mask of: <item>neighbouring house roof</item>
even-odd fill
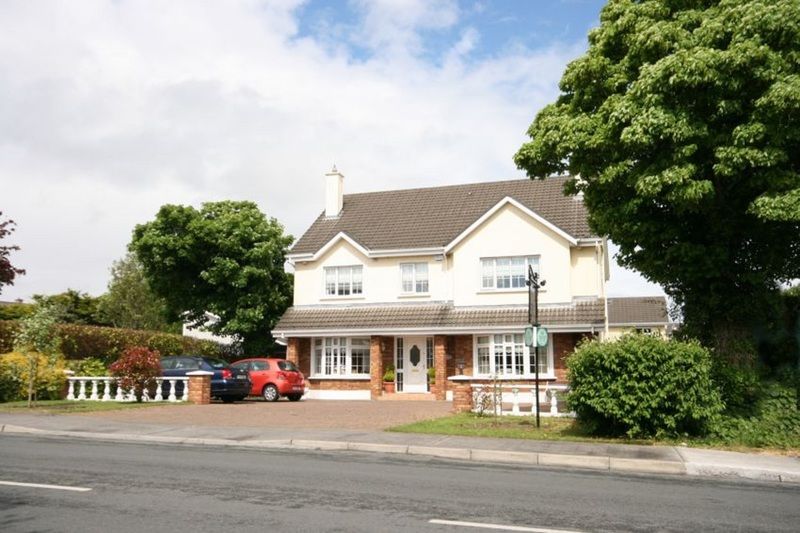
[[[344,195],[342,211],[338,217],[326,217],[324,211],[292,248],[290,254],[314,254],[341,232],[369,250],[386,250],[443,247],[450,243],[483,215],[506,197],[510,197],[576,239],[597,238],[588,227],[586,210],[580,198],[563,195],[563,187],[569,177],[554,177],[541,180],[523,179],[449,186],[363,193]]]
[[[498,327],[523,327],[528,324],[527,306],[479,307],[457,307],[447,304],[409,305],[390,304],[386,305],[292,307],[287,310],[273,330],[273,335],[279,335],[283,332],[354,330],[431,329],[475,329]],[[654,325],[662,325],[668,323],[664,298],[611,298],[609,302],[609,325],[640,323]],[[540,322],[546,326],[567,326],[576,325],[602,328],[604,323],[604,305],[601,299],[580,302],[567,306],[544,307],[540,309]],[[625,310],[624,314],[611,315],[611,308]],[[632,300],[618,305],[611,303],[619,300]],[[624,318],[627,322],[616,322]]]

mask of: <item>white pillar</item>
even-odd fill
[[[156,378],[156,392],[155,396],[154,401],[163,401],[162,386],[163,382],[163,378]]]
[[[512,407],[512,415],[520,415],[519,398],[519,388],[515,386],[512,389],[513,400]],[[502,400],[502,395],[501,398]]]
[[[102,397],[102,401],[110,401],[111,397],[110,398],[111,378],[105,377],[104,379],[103,377],[104,388],[104,392]]]
[[[174,379],[169,379],[170,389],[169,395],[168,397],[168,401],[173,402],[177,401],[176,396],[176,380]]]
[[[69,400],[75,400],[74,389],[74,378],[68,378],[68,393],[66,399]]]
[[[86,382],[83,378],[79,378],[79,384],[80,386],[79,391],[78,400],[86,400]]]
[[[97,379],[93,379],[91,380],[92,386],[91,394],[89,399],[95,401],[99,400],[98,389],[98,381]]]

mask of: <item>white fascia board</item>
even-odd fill
[[[287,259],[292,262],[302,262],[315,261],[324,255],[327,251],[341,240],[346,241],[366,257],[370,258],[389,257],[439,255],[444,253],[443,247],[417,248],[391,249],[369,250],[356,241],[344,232],[339,232],[315,253],[291,254],[287,254]]]
[[[445,247],[445,252],[448,253],[456,246],[491,217],[495,213],[508,204],[512,205],[523,212],[569,242],[572,246],[577,246],[578,242],[576,238],[570,235],[550,222],[511,197],[506,196],[486,212]]]
[[[577,239],[577,246],[582,247],[595,246],[599,242],[604,244],[605,238],[585,238]]]
[[[313,330],[273,330],[272,335],[279,338],[329,336],[356,335],[394,336],[411,335],[448,335],[460,334],[524,332],[525,325],[518,326],[471,326],[440,328],[353,328],[336,328]],[[542,327],[546,327],[551,332],[572,332],[576,333],[583,332],[590,332],[602,327],[602,324],[548,325],[543,322]]]
[[[395,249],[386,249],[374,250],[369,252],[369,257],[373,258],[382,257],[416,256],[440,255],[444,253],[444,247],[434,247],[432,248],[417,248]]]

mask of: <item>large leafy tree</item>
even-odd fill
[[[58,311],[60,322],[87,325],[110,325],[110,323],[98,315],[98,307],[100,299],[74,289],[68,289],[64,292],[52,295],[35,294],[33,297],[34,302],[39,306],[50,307],[54,308]]]
[[[10,252],[19,250],[19,246],[13,245],[0,245],[0,292],[2,292],[3,285],[12,285],[16,276],[25,274],[25,270],[13,266],[10,261]],[[15,221],[8,219],[2,220],[2,211],[0,211],[0,240],[11,234],[15,229]]]
[[[620,246],[618,261],[660,284],[681,306],[688,331],[720,346],[771,310],[769,303],[780,283],[800,276],[800,11],[797,0],[610,0],[601,13],[600,26],[589,33],[589,51],[568,66],[560,82],[561,96],[537,115],[528,132],[531,138],[517,153],[514,161],[532,177],[568,172],[575,177],[567,187],[571,193],[583,192],[593,230],[608,236]]]
[[[166,304],[163,299],[155,294],[145,277],[143,266],[134,253],[128,253],[125,257],[113,263],[111,270],[111,279],[108,285],[108,291],[100,297],[97,310],[99,317],[116,327],[145,330],[154,330],[180,333],[180,324],[173,320],[169,320]]]
[[[195,327],[206,323],[206,311],[218,316],[219,320],[207,326],[215,333],[238,336],[242,341],[244,350],[251,353],[268,349],[272,341],[268,333],[291,302],[291,280],[284,270],[285,256],[293,238],[284,234],[282,225],[273,218],[267,218],[253,202],[222,201],[203,204],[199,210],[189,206],[163,205],[154,220],[135,228],[130,248],[141,261],[147,279],[154,292],[163,298],[171,312],[182,315]]]

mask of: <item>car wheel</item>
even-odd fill
[[[271,402],[277,401],[279,398],[279,394],[278,390],[275,386],[271,384],[266,384],[262,391],[262,395],[266,401]]]
[[[298,401],[302,398],[302,394],[291,394],[287,396],[289,400],[294,402]]]

